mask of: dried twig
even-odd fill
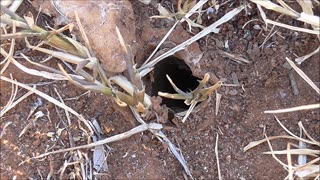
[[[286,59],[291,66],[305,81],[319,94],[320,94],[320,90],[312,81],[303,71],[294,64],[294,62],[293,62],[288,58],[286,56]]]
[[[218,174],[218,179],[221,180],[222,180],[221,172],[220,167],[219,159],[218,152],[218,143],[219,135],[217,132],[216,136],[215,151],[216,158],[217,162]]]
[[[292,26],[282,23],[278,22],[268,19],[266,19],[266,23],[272,24],[277,26],[293,30],[294,31],[304,32],[307,33],[311,34],[320,35],[320,31],[318,30],[314,30],[303,28]]]
[[[222,96],[221,94],[217,93],[217,90],[216,92],[216,102],[215,115],[217,116],[219,112],[219,109]]]
[[[280,160],[275,154],[273,150],[272,146],[267,135],[265,133],[264,135],[268,144],[269,148],[271,152],[272,157],[284,167],[288,168],[288,165],[287,165]]]
[[[184,103],[189,106],[189,108],[184,117],[182,120],[183,124],[187,118],[193,110],[199,101],[200,102],[207,100],[210,97],[211,93],[219,88],[222,84],[222,82],[220,81],[214,85],[209,87],[205,87],[210,77],[210,76],[207,72],[204,76],[203,80],[201,80],[198,86],[191,92],[184,92],[177,87],[168,75],[167,76],[168,81],[169,81],[173,88],[177,93],[178,94],[173,94],[161,92],[158,92],[158,95],[163,97],[172,99],[185,100]]]
[[[79,114],[71,108],[60,102],[44,93],[31,87],[19,82],[15,81],[12,80],[6,77],[2,76],[0,76],[0,79],[17,85],[30,91],[31,91],[36,94],[47,100],[60,107],[61,108],[65,109],[77,117],[90,129],[90,133],[93,134],[93,132],[90,126],[87,121]]]
[[[288,172],[288,174],[287,178],[292,179],[293,179],[294,174],[301,178],[308,177],[312,177],[316,176],[317,173],[319,173],[319,168],[315,168],[315,167],[319,167],[319,165],[313,165],[316,163],[320,160],[319,156],[320,152],[319,150],[308,149],[304,147],[297,149],[291,149],[291,143],[288,143],[288,145],[287,150],[279,151],[273,151],[270,141],[270,140],[280,138],[286,138],[293,139],[299,141],[299,145],[301,142],[310,144],[315,145],[320,148],[320,142],[315,141],[305,130],[303,127],[301,122],[299,122],[299,126],[306,134],[310,140],[305,139],[297,136],[295,135],[283,126],[281,122],[275,117],[277,121],[280,125],[290,136],[276,136],[268,138],[265,133],[265,139],[259,141],[253,142],[252,142],[244,148],[244,152],[245,151],[263,142],[267,141],[269,146],[270,150],[269,152],[265,152],[262,154],[272,154],[273,157],[282,165],[283,165]],[[300,163],[297,165],[293,165],[291,161],[291,156],[292,154],[296,154],[300,156],[304,155],[308,155],[310,157],[316,157],[318,158],[312,160],[307,163],[300,164]],[[287,155],[288,163],[287,165],[285,164],[276,157],[276,153],[278,155],[282,155],[286,154]]]
[[[5,112],[9,110],[9,108],[12,104],[17,94],[18,90],[18,86],[13,84],[10,85],[12,85],[11,94],[9,99],[7,103],[2,109],[0,113],[0,117],[2,117],[5,113]]]
[[[320,52],[320,45],[317,49],[310,53],[304,56],[303,56],[296,58],[295,57],[295,62],[300,65],[300,64],[306,60],[307,59],[316,54]]]
[[[149,129],[149,131],[155,135],[161,142],[163,142],[167,143],[170,150],[178,160],[183,167],[186,173],[193,179],[191,172],[189,169],[185,160],[181,153],[179,153],[179,151],[176,147],[165,135],[161,130],[157,130]],[[139,114],[134,108],[130,107],[131,110],[134,116],[138,122],[142,124],[146,124],[144,120],[141,118]]]
[[[283,14],[290,16],[300,21],[319,27],[319,16],[309,15],[303,12],[301,13],[294,11],[290,8],[284,7],[278,5],[270,1],[253,0],[249,0],[255,3],[264,7],[264,8],[272,10],[277,12]]]
[[[5,53],[7,54],[5,55],[2,53],[3,51],[1,47],[1,54],[4,55],[5,59],[4,58],[3,62],[7,61],[5,65],[3,67],[0,72],[0,74],[3,74],[10,63],[11,61],[12,56],[13,58],[15,43],[15,39],[12,39],[11,42],[9,54]],[[15,33],[16,29],[16,27],[17,26],[13,25],[12,30],[13,33]]]
[[[7,122],[3,125],[2,130],[0,134],[0,140],[3,136],[4,134],[5,136],[6,132],[6,128],[11,124],[13,123],[10,121],[11,122]]]
[[[263,112],[265,113],[273,113],[271,114],[281,113],[292,112],[304,110],[308,110],[320,108],[320,104],[309,104],[311,105],[306,105],[289,108],[283,109],[273,110],[269,110]]]
[[[293,173],[294,173],[292,165],[291,156],[291,147],[289,142],[287,145],[287,155],[288,169],[289,174],[288,177],[289,175],[289,180],[293,180]]]
[[[37,159],[45,157],[49,155],[55,154],[72,151],[82,149],[86,149],[101,145],[117,141],[127,138],[128,138],[135,134],[148,130],[152,129],[153,130],[158,130],[162,128],[162,125],[155,123],[152,123],[148,124],[143,124],[136,127],[126,132],[109,137],[105,139],[88,144],[80,146],[72,147],[73,148],[62,149],[55,151],[50,152],[42,154],[38,156],[33,157],[30,159]]]

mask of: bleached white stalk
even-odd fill
[[[58,106],[63,109],[65,109],[71,113],[72,114],[79,118],[79,120],[83,122],[88,128],[89,129],[91,134],[93,134],[93,131],[91,127],[88,123],[87,120],[82,117],[82,115],[81,115],[71,108],[53,98],[42,92],[38,90],[24,84],[13,80],[3,76],[0,76],[0,79],[17,85],[30,91],[31,91],[36,94],[52,103]]]
[[[294,62],[292,61],[287,57],[286,58],[286,59],[291,66],[305,81],[319,94],[320,94],[320,90],[313,82],[300,68],[296,66]]]
[[[263,112],[265,113],[270,113],[274,114],[279,113],[284,113],[297,111],[306,110],[310,110],[320,108],[320,104],[309,104],[311,105],[306,105],[289,108],[283,109],[273,110],[269,110]]]
[[[88,144],[70,148],[62,149],[56,151],[48,152],[32,158],[33,159],[37,159],[45,157],[49,155],[55,154],[72,151],[82,149],[86,149],[101,145],[102,145],[113,142],[118,141],[123,139],[128,138],[135,134],[145,131],[149,129],[154,129],[158,130],[162,128],[162,125],[160,124],[155,123],[151,123],[149,124],[143,124],[136,127],[126,132],[109,137],[102,140],[97,141],[93,143]]]
[[[217,27],[224,23],[228,21],[244,9],[244,6],[238,6],[240,7],[234,9],[226,14],[221,18],[217,21],[211,25],[204,29],[196,35],[192,37],[184,42],[175,47],[163,54],[146,64],[141,66],[139,69],[140,75],[142,77],[149,73],[157,63],[166,58],[174,54],[179,51],[184,49],[194,42],[205,36],[213,31],[215,31]],[[142,71],[143,73],[143,74],[141,73]]]

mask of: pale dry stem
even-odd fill
[[[49,152],[30,158],[33,159],[37,159],[45,157],[49,155],[55,154],[68,152],[81,149],[88,149],[99,145],[103,145],[109,143],[121,140],[127,138],[128,138],[135,134],[151,129],[156,130],[160,130],[162,127],[162,125],[154,123],[149,123],[151,124],[143,124],[132,129],[126,132],[112,136],[102,140],[92,143],[84,145],[73,147],[65,149],[61,149],[56,151]],[[25,160],[23,163],[26,162]]]

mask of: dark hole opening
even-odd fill
[[[176,85],[180,89],[185,92],[190,92],[195,89],[198,85],[200,79],[192,75],[192,72],[188,65],[183,61],[173,56],[171,56],[156,64],[154,71],[154,81],[152,85],[152,95],[157,96],[159,91],[163,92],[172,93],[176,93],[175,91],[166,77],[168,74],[172,80]],[[162,104],[164,104],[171,110],[175,113],[184,111],[189,108],[184,102],[184,100],[178,100],[166,98],[162,97]]]

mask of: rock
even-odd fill
[[[75,22],[74,11],[77,11],[82,24],[84,28],[96,57],[98,58],[105,69],[110,72],[117,73],[123,72],[126,68],[125,55],[122,50],[115,29],[117,25],[124,39],[132,48],[133,54],[135,54],[135,50],[133,43],[135,40],[135,22],[133,10],[131,4],[128,0],[101,0],[97,1],[91,0],[55,0],[54,3],[56,7],[54,9],[52,3],[50,9],[47,4],[39,4],[43,0],[38,0],[37,3],[33,3],[34,7],[41,6],[45,7],[44,12],[55,12],[57,8],[62,15],[61,17],[57,12],[49,14],[57,17],[57,22],[61,24],[64,15],[68,22]]]
[[[188,46],[188,47],[183,50],[176,53],[176,57],[177,56],[182,59],[183,59],[190,65],[194,65],[198,63],[202,57],[203,55],[202,51],[201,51],[198,43],[196,42],[193,43]],[[172,33],[172,34],[169,38],[170,40],[178,45],[191,38],[192,36],[185,30],[184,30],[182,26],[178,26]]]

